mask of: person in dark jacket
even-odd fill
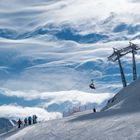
[[[27,126],[27,118],[25,118],[24,121],[24,126]]]
[[[21,122],[20,117],[18,121],[17,120],[18,126],[18,128],[20,128],[22,123],[22,120]]]
[[[32,117],[30,115],[28,118],[28,124],[31,125],[32,123]]]
[[[33,124],[37,123],[37,116],[35,115],[33,115]]]
[[[94,106],[93,111],[95,114],[96,112],[96,108]]]

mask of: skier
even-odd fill
[[[25,118],[24,121],[24,126],[27,126],[27,118]]]
[[[32,123],[32,117],[30,115],[28,118],[28,124],[31,125]]]
[[[37,116],[35,115],[33,115],[33,124],[37,123]]]
[[[93,111],[95,114],[96,112],[96,108],[94,106]]]
[[[20,128],[22,123],[22,120],[21,122],[20,117],[18,121],[17,120],[18,126],[18,128]]]

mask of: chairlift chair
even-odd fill
[[[92,89],[95,89],[95,86],[92,79],[91,81],[93,82],[88,86]]]

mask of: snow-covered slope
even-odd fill
[[[89,112],[80,113],[75,115],[74,116],[59,120],[50,121],[39,124],[32,126],[20,131],[16,134],[6,139],[9,140],[32,140],[32,139],[36,140],[40,139],[41,140],[69,140],[67,139],[74,140],[78,140],[76,139],[85,140],[85,139],[92,140],[139,140],[140,138],[140,124],[139,126],[140,118],[140,92],[139,94],[140,89],[139,85],[140,83],[140,79],[139,79],[133,83],[132,84],[121,91],[114,97],[114,101],[110,103],[110,108],[104,111],[95,113],[89,111]]]
[[[69,140],[78,140],[76,139],[84,140],[88,139],[89,140],[118,140],[139,140],[140,132],[140,124],[139,126],[140,118],[140,113],[138,112],[131,113],[127,112],[111,111],[105,111],[107,112],[102,112],[94,114],[95,113],[90,112],[74,116],[73,117],[60,120],[50,121],[35,125],[35,126],[28,127],[20,131],[12,136],[9,137],[5,140],[39,140],[37,139],[44,140]]]
[[[126,109],[130,110],[132,109],[136,110],[138,109],[139,111],[140,105],[140,85],[139,87],[140,83],[140,78],[138,79],[132,83],[126,88],[122,89],[119,93],[115,95],[112,99],[108,100],[108,104],[105,106],[103,110],[121,109],[128,110]]]

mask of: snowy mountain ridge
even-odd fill
[[[4,118],[0,118],[0,135],[4,133],[6,133],[11,130],[16,126],[16,121]]]
[[[109,100],[107,105],[102,109],[104,110],[119,109],[131,109],[129,110],[134,109],[135,111],[135,108],[139,110],[140,104],[140,87],[139,85],[140,81],[140,77],[135,81],[133,82],[125,88],[123,89],[118,93],[111,99]]]

